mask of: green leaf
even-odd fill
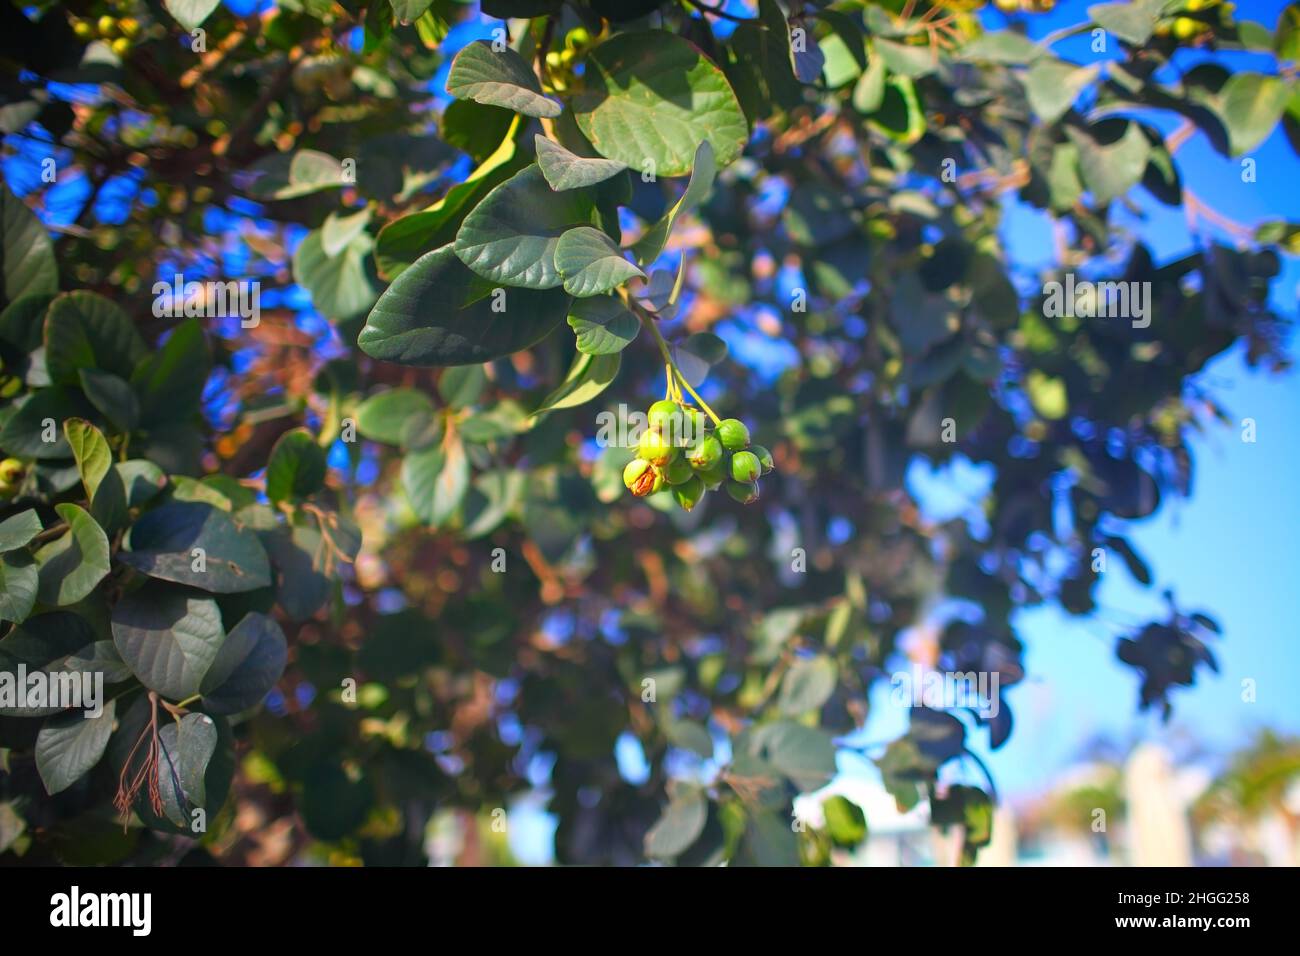
[[[164,585],[150,584],[123,597],[112,610],[111,625],[114,643],[123,660],[142,683],[169,700],[180,701],[198,693],[204,676],[216,658],[224,637],[220,612],[215,600]]]
[[[122,480],[126,492],[128,508],[141,507],[158,495],[167,484],[167,477],[159,467],[153,463],[141,458],[115,464],[115,469]]]
[[[327,217],[321,228],[321,249],[328,258],[335,258],[347,248],[353,240],[364,232],[371,219],[371,210],[367,207],[351,215],[343,216],[333,212]]]
[[[725,342],[714,333],[695,333],[683,341],[673,346],[671,350],[679,371],[693,387],[698,387],[705,379],[713,366],[723,361],[727,354],[727,347]]]
[[[1142,179],[1150,154],[1150,144],[1138,124],[1130,121],[1107,119],[1096,124],[1086,131],[1068,127],[1067,134],[1078,150],[1080,168],[1084,183],[1091,192],[1097,206],[1104,206],[1125,193]]]
[[[479,365],[451,367],[440,375],[437,387],[440,395],[446,404],[454,409],[464,409],[477,403],[488,381],[483,366]]]
[[[325,452],[308,431],[300,428],[288,431],[279,438],[272,450],[267,468],[266,483],[267,496],[273,504],[298,500],[314,494],[324,486],[327,468]]]
[[[93,500],[101,482],[113,466],[112,453],[105,438],[99,430],[83,419],[73,418],[64,422],[64,429],[89,499]]]
[[[1294,61],[1300,58],[1300,4],[1291,3],[1284,8],[1280,16],[1273,43],[1273,47],[1279,59]]]
[[[852,97],[852,105],[860,113],[871,114],[879,110],[883,102],[887,74],[882,58],[873,56],[855,86]]]
[[[1030,106],[1045,123],[1053,123],[1069,110],[1081,91],[1096,79],[1100,69],[1095,65],[1083,67],[1051,57],[1043,57],[1034,62],[1024,75],[1023,80]]]
[[[323,537],[317,528],[296,525],[292,530],[280,528],[261,534],[261,540],[274,564],[277,602],[294,622],[306,620],[316,613],[331,596],[332,581],[322,573],[327,552]]]
[[[238,525],[222,510],[201,502],[173,501],[147,512],[132,526],[129,536],[130,549],[118,552],[117,559],[151,577],[199,588],[214,593],[238,593],[266,587],[272,582],[266,553],[254,532]]]
[[[1150,40],[1165,0],[1124,0],[1124,2],[1115,2],[1095,5],[1087,8],[1088,14],[1095,23],[1131,45],[1139,46]]]
[[[1006,30],[982,33],[963,47],[959,53],[963,60],[979,60],[992,63],[1014,65],[1029,63],[1046,53],[1045,49],[1022,34]]]
[[[837,667],[832,659],[823,654],[812,658],[796,660],[787,671],[782,681],[779,702],[780,711],[789,716],[797,716],[810,710],[819,709],[834,692],[837,680]]]
[[[111,534],[126,524],[128,519],[126,492],[121,477],[113,467],[113,456],[107,441],[99,430],[83,419],[72,418],[64,422],[64,429],[91,505],[91,514],[106,532]]]
[[[457,256],[478,275],[493,282],[539,290],[553,288],[564,281],[555,265],[554,254],[560,236],[572,226],[590,223],[595,215],[591,195],[585,191],[568,191],[557,194],[549,188],[538,166],[533,163],[495,188],[465,217],[453,246]]]
[[[31,353],[41,348],[45,313],[54,298],[54,294],[34,294],[23,296],[9,303],[0,313],[0,340],[11,345],[20,352]]]
[[[830,796],[822,805],[823,812],[829,834],[836,845],[843,847],[856,847],[867,837],[867,826],[864,812],[859,806],[841,795]]]
[[[546,180],[553,190],[562,191],[594,185],[608,179],[627,168],[624,163],[606,159],[580,157],[538,133],[535,137],[535,146],[538,164]]]
[[[887,78],[880,108],[870,116],[868,121],[871,126],[902,145],[912,145],[925,134],[926,120],[912,80],[902,76],[891,75]]]
[[[58,424],[66,419],[93,414],[93,409],[78,391],[60,386],[41,388],[28,398],[5,422],[0,431],[0,445],[9,455],[42,459],[71,457],[72,453]]]
[[[46,366],[51,380],[57,384],[80,386],[80,369],[101,369],[127,379],[145,352],[145,345],[128,314],[109,299],[91,292],[77,291],[58,295],[51,304],[45,318],[44,337]]]
[[[708,139],[719,166],[725,166],[738,156],[749,139],[748,122],[724,74],[689,41],[666,31],[641,31],[616,35],[591,50],[586,59],[586,86],[571,103],[581,131],[601,155],[647,173],[663,176],[682,176],[691,170],[699,142]]]
[[[599,230],[589,226],[583,226],[566,231],[560,238],[555,247],[555,266],[564,279],[564,290],[577,297],[588,297],[607,293],[633,278],[646,278],[643,271],[623,257],[622,251],[611,238]]]
[[[23,622],[31,612],[36,602],[39,586],[39,569],[35,562],[24,551],[0,555],[0,621],[8,621],[18,624]]]
[[[314,307],[331,320],[341,321],[362,313],[374,303],[378,292],[367,263],[373,244],[371,237],[363,232],[356,234],[340,254],[334,257],[328,256],[322,245],[322,230],[313,230],[300,243],[293,256],[292,264],[294,280],[310,293]]]
[[[8,552],[24,547],[44,529],[37,513],[34,509],[27,509],[0,522],[0,553]]]
[[[490,285],[463,265],[449,245],[422,256],[387,289],[373,308],[357,341],[361,349],[374,358],[411,365],[459,365],[484,363],[532,346],[551,332],[565,318],[570,297],[561,290],[539,292],[527,289],[508,289],[496,294]]]
[[[35,759],[37,768],[48,794],[52,796],[65,790],[93,768],[103,756],[114,726],[115,701],[108,701],[99,716],[89,717],[80,709],[47,717],[38,734],[35,747]]]
[[[495,153],[517,117],[511,111],[498,107],[488,106],[469,100],[452,100],[442,114],[440,126],[442,139],[448,144],[467,153],[478,163]]]
[[[563,106],[543,94],[539,82],[523,58],[508,46],[496,52],[488,41],[478,40],[467,45],[454,58],[446,82],[447,92],[460,99],[470,99],[486,105],[503,107],[528,116],[552,118],[560,114]]]
[[[249,612],[227,635],[201,682],[200,688],[205,708],[216,713],[235,714],[258,705],[276,684],[283,672],[287,661],[287,643],[281,628],[272,618],[257,612]]]
[[[0,182],[0,214],[3,220],[2,262],[4,285],[4,300],[7,305],[24,296],[55,295],[58,290],[58,273],[52,244],[46,229],[20,198],[9,189],[7,184]]]
[[[892,41],[878,37],[873,40],[873,49],[891,73],[912,78],[916,78],[934,72],[938,66],[938,61],[930,44],[920,45],[911,45]]]
[[[579,352],[590,355],[610,354],[620,352],[634,340],[639,332],[640,324],[635,315],[626,309],[617,297],[605,295],[575,300],[569,311],[568,323],[576,334],[576,344]]]
[[[707,196],[712,187],[716,175],[717,167],[712,147],[706,139],[699,143],[694,155],[690,179],[681,197],[632,247],[638,262],[644,266],[656,259],[662,252],[678,219],[698,206]]]
[[[1266,140],[1281,118],[1293,91],[1292,86],[1280,77],[1251,72],[1239,72],[1232,74],[1219,92],[1217,112],[1229,134],[1232,155],[1239,155],[1251,151]]]
[[[109,543],[103,530],[87,512],[75,504],[65,503],[56,505],[56,511],[69,526],[69,532],[43,546],[34,555],[40,571],[38,597],[42,604],[56,606],[74,604],[89,595],[110,570]]]
[[[402,483],[412,507],[423,522],[435,528],[443,526],[459,507],[468,488],[469,478],[469,463],[459,436],[453,436],[446,441],[406,455],[402,464]]]
[[[781,720],[773,723],[761,725],[751,737],[750,753],[766,761],[786,776],[801,790],[814,790],[828,782],[836,771],[835,748],[830,736],[820,729],[805,726],[790,720]]]
[[[645,836],[645,850],[648,856],[657,859],[673,859],[688,849],[703,832],[707,819],[707,801],[697,788],[684,788],[667,805],[658,820]]]
[[[431,5],[432,0],[389,0],[393,13],[401,24],[408,25],[419,19]]]
[[[258,176],[249,190],[253,196],[265,200],[282,200],[300,197],[325,189],[342,187],[344,180],[344,170],[342,164],[332,156],[313,150],[300,150],[293,154],[277,154],[263,159],[252,167],[252,172]]]
[[[192,31],[199,27],[219,6],[220,0],[164,0],[164,6],[173,17],[186,31]]]
[[[129,383],[122,378],[112,373],[97,369],[84,368],[79,370],[80,387],[89,401],[119,432],[129,433],[139,425],[140,410],[139,403]]]
[[[435,408],[431,400],[424,392],[411,388],[396,388],[381,392],[367,399],[356,409],[356,427],[365,438],[391,445],[404,445],[408,436],[425,431],[434,418]]]
[[[579,406],[597,397],[615,378],[621,363],[621,355],[617,353],[594,355],[578,354],[564,382],[544,400],[533,416],[537,417],[555,410]]]
[[[708,730],[698,722],[686,720],[670,720],[665,727],[665,733],[671,743],[675,746],[692,752],[705,759],[711,759],[714,753],[713,742]]]
[[[211,359],[205,338],[198,320],[191,317],[173,329],[161,347],[149,353],[132,371],[130,378],[141,408],[141,423],[147,427],[193,419],[198,413],[203,391],[210,371]]]
[[[466,215],[494,188],[529,165],[525,156],[519,154],[514,138],[521,118],[515,116],[495,151],[486,159],[461,183],[451,188],[441,199],[425,210],[396,219],[381,229],[376,239],[375,255],[378,266],[386,277],[394,279],[423,254],[453,242]]]

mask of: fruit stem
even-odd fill
[[[716,426],[721,424],[720,418],[699,395],[682,374],[679,369],[674,369],[681,384],[689,393],[712,420]]]

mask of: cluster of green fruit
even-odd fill
[[[774,469],[773,455],[764,447],[751,444],[748,428],[738,419],[717,420],[712,432],[708,431],[706,417],[697,409],[665,398],[653,404],[647,414],[647,425],[638,442],[638,456],[624,468],[624,485],[638,498],[668,490],[683,509],[691,511],[707,491],[712,491],[725,484],[729,496],[744,505],[759,499],[758,478]]]

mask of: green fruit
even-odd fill
[[[750,450],[759,460],[762,470],[762,474],[766,475],[775,469],[775,465],[773,457],[771,453],[766,447],[758,445],[753,445]]]
[[[735,501],[746,505],[758,500],[759,496],[759,487],[757,482],[743,483],[729,481],[726,486],[727,492]]]
[[[664,476],[667,483],[674,486],[681,485],[689,481],[695,475],[688,461],[680,456],[675,458],[664,470]]]
[[[717,437],[710,435],[703,439],[687,451],[686,456],[692,468],[700,472],[708,471],[721,462],[723,454],[722,444]]]
[[[638,453],[639,457],[657,466],[664,466],[677,456],[678,451],[665,436],[662,432],[654,429],[647,429],[641,433],[638,445]]]
[[[748,428],[740,421],[734,418],[722,420],[716,428],[717,436],[725,448],[730,451],[737,451],[747,448],[751,442]]]
[[[683,409],[682,424],[681,432],[675,436],[677,440],[677,444],[689,447],[696,444],[705,437],[707,420],[702,412],[698,409],[689,407]]]
[[[699,476],[708,490],[716,490],[726,479],[726,470],[723,462],[719,459],[711,468],[697,472]]]
[[[757,456],[750,451],[739,451],[732,456],[730,468],[731,477],[737,482],[746,483],[755,481],[761,474],[761,465]]]
[[[681,422],[682,410],[677,402],[666,399],[653,403],[647,412],[648,426],[651,430],[656,430],[675,443],[675,437],[681,433]]]
[[[626,487],[636,496],[642,497],[658,490],[655,486],[660,477],[650,462],[638,458],[628,463],[623,472],[623,480]]]
[[[704,495],[705,489],[703,481],[697,476],[692,476],[689,481],[673,488],[672,492],[679,505],[688,512],[692,510]]]

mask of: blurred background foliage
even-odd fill
[[[1196,131],[1228,157],[1245,157],[1279,126],[1300,145],[1299,14],[1288,6],[1274,29],[1235,17],[1231,3],[1147,0],[1081,7],[1077,25],[1034,43],[1022,31],[1038,3],[696,3],[647,0],[300,0],[250,8],[195,0],[0,4],[5,147],[5,430],[31,405],[96,422],[115,451],[155,463],[168,505],[197,501],[260,533],[273,582],[217,601],[226,632],[253,611],[284,632],[286,668],[263,706],[220,719],[233,782],[198,845],[156,826],[121,827],[111,802],[118,763],[102,765],[52,799],[36,770],[32,719],[0,716],[0,852],[7,861],[283,863],[308,856],[336,863],[509,862],[502,835],[514,799],[540,786],[557,821],[553,855],[559,863],[816,864],[865,837],[859,808],[832,797],[823,829],[792,826],[792,801],[833,777],[837,747],[864,751],[902,811],[928,800],[932,821],[961,829],[966,860],[986,841],[997,787],[967,745],[976,734],[999,746],[1013,731],[1014,690],[991,716],[919,707],[899,740],[846,742],[869,719],[868,693],[908,659],[945,671],[998,673],[1003,694],[1025,676],[1014,612],[1048,602],[1080,616],[1095,610],[1096,550],[1145,585],[1154,577],[1125,528],[1194,488],[1190,434],[1235,423],[1192,375],[1239,343],[1254,367],[1285,371],[1286,324],[1267,296],[1300,227],[1280,220],[1160,262],[1121,220],[1134,189],[1201,218],[1217,215],[1181,182],[1178,149]],[[714,332],[731,347],[708,371],[700,393],[723,415],[743,418],[778,463],[755,506],[715,497],[690,514],[628,498],[618,476],[630,453],[596,444],[596,413],[657,399],[664,367],[647,336],[625,349],[616,379],[582,404],[534,416],[576,359],[568,329],[486,365],[426,370],[371,360],[355,344],[370,307],[405,262],[444,243],[486,191],[530,162],[538,121],[444,93],[451,56],[501,26],[551,94],[569,103],[589,84],[588,52],[612,36],[650,28],[686,38],[722,69],[750,128],[744,152],[721,168],[709,197],[675,229],[661,265],[687,264],[682,302],[663,330],[672,342]],[[168,374],[190,401],[137,390],[139,421],[115,422],[73,366],[66,385],[46,374],[53,292],[91,291],[124,309],[145,353],[188,355]],[[1173,691],[1215,664],[1213,611],[1170,602],[1167,614],[1123,634],[1114,653],[1136,671],[1136,706],[1169,710]],[[957,456],[992,472],[978,515],[927,520],[903,481],[910,462],[948,463]],[[154,282],[257,280],[262,322],[156,317]],[[1045,282],[1077,278],[1151,283],[1151,322],[1050,315]],[[0,516],[90,500],[68,453],[46,460],[0,438],[20,471]],[[1053,215],[1054,268],[1044,275],[1009,262],[999,228],[1008,196]],[[79,613],[96,637],[143,581],[117,539],[113,574],[68,611],[42,593],[35,614]],[[686,182],[631,172],[618,223],[632,236],[659,220]],[[35,245],[24,206],[48,225],[57,284],[20,309],[12,267]],[[1256,759],[1205,798],[1248,809],[1273,797]],[[1277,65],[1265,73],[1175,62],[1185,50],[1255,50]],[[1082,34],[1095,46],[1087,64],[1058,59],[1052,44]],[[14,661],[31,652],[31,621],[0,639]],[[1072,811],[1115,805],[1119,798],[1105,780]],[[272,454],[283,455],[288,491],[274,491]],[[165,505],[131,501],[131,522]],[[615,751],[637,750],[635,775]],[[517,155],[491,165],[503,142]]]

